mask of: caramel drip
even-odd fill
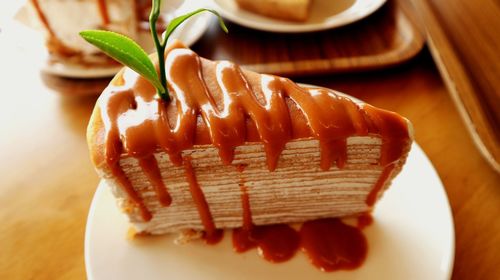
[[[371,133],[377,134],[381,136],[383,142],[380,160],[380,165],[386,167],[398,160],[405,151],[403,150],[406,146],[405,144],[409,141],[408,124],[403,118],[396,113],[376,108],[370,105],[366,104],[362,107],[371,122],[370,134]]]
[[[127,194],[130,200],[136,205],[140,212],[141,216],[143,220],[147,221],[151,220],[152,216],[151,214],[145,205],[142,199],[134,189],[130,181],[125,174],[118,161],[114,162],[109,161],[108,164],[112,173],[114,177],[118,183]]]
[[[140,166],[145,173],[149,181],[154,188],[158,198],[160,202],[163,206],[169,206],[172,200],[163,182],[161,174],[154,155],[152,155],[145,157],[138,160]]]
[[[245,185],[244,178],[240,176],[240,180],[239,185],[241,191],[242,211],[242,228],[245,230],[251,230],[253,226],[252,215],[250,205],[250,201],[247,187]],[[242,173],[244,168],[244,166],[242,165],[238,165],[237,168],[240,173]]]
[[[373,218],[370,213],[363,213],[357,217],[357,227],[362,230],[373,223]]]
[[[251,230],[240,228],[234,229],[232,238],[234,251],[241,253],[247,251],[257,246],[262,257],[267,260],[275,263],[287,261],[293,257],[299,248],[300,242],[300,238],[299,233],[287,224],[271,224],[273,225],[253,226]]]
[[[233,247],[235,251],[240,253],[245,252],[257,246],[257,243],[253,240],[251,236],[252,230],[254,228],[250,206],[249,196],[248,193],[247,188],[244,183],[244,179],[242,175],[244,169],[244,165],[237,165],[236,168],[240,173],[240,179],[239,186],[241,191],[242,213],[242,226],[239,228],[233,229],[232,238]]]
[[[390,176],[393,170],[394,170],[395,164],[391,164],[387,166],[386,166],[379,177],[374,186],[368,195],[366,200],[366,204],[369,206],[373,206],[376,201],[378,197],[379,192],[381,191],[384,186],[385,183]]]
[[[100,98],[101,111],[106,133],[105,142],[105,157],[110,166],[124,153],[137,158],[146,158],[163,149],[175,165],[182,165],[182,151],[199,144],[211,144],[217,147],[222,163],[229,164],[233,161],[235,148],[247,142],[261,142],[265,149],[268,169],[271,171],[278,167],[278,159],[287,142],[291,139],[313,137],[319,140],[321,155],[320,168],[327,170],[334,164],[341,169],[346,163],[346,139],[351,136],[377,135],[382,138],[380,165],[386,169],[404,153],[403,149],[409,140],[406,121],[398,115],[366,105],[361,106],[340,94],[324,89],[306,89],[285,78],[242,71],[238,66],[229,62],[213,62],[202,59],[191,50],[175,45],[167,51],[166,73],[172,101],[168,104],[158,98],[151,84],[131,70],[126,69],[118,75]],[[151,173],[152,166],[144,167],[146,174]],[[382,186],[389,175],[379,181]],[[132,197],[136,204],[140,205],[139,199]]]
[[[240,187],[242,194],[241,194],[243,214],[243,221],[242,228],[248,230],[252,228],[252,216],[250,207],[249,196],[247,191],[247,187],[243,184],[240,184]]]
[[[106,0],[96,0],[100,15],[101,15],[103,25],[107,26],[110,22],[109,14],[107,5]]]
[[[368,247],[366,239],[360,229],[344,224],[341,220],[332,218],[333,219],[323,219],[305,222],[300,229],[301,242],[301,246],[303,250],[308,256],[313,264],[320,269],[324,271],[331,271],[343,269],[348,270],[357,268],[363,263],[366,257]]]
[[[186,176],[189,186],[191,195],[198,211],[201,220],[205,230],[203,238],[205,239],[208,244],[216,244],[222,239],[223,235],[223,231],[216,228],[213,219],[207,202],[199,184],[196,178],[196,176],[189,157],[184,158],[184,165]]]
[[[242,227],[233,230],[232,239],[233,247],[235,251],[240,253],[245,252],[253,248],[258,247],[262,257],[271,262],[283,262],[293,257],[298,249],[300,239],[298,233],[288,225],[282,224],[259,226],[253,225],[248,192],[244,182],[243,177],[240,177],[240,185],[241,195],[243,220]],[[237,169],[241,174],[245,167],[238,164]]]
[[[248,193],[247,188],[244,184],[243,176],[240,179],[239,186],[241,191],[242,213],[242,227],[233,229],[232,234],[232,240],[233,248],[235,251],[240,253],[245,252],[253,248],[257,247],[257,243],[252,237],[252,231],[254,228],[250,206],[249,196]],[[242,174],[244,168],[239,164],[236,169]]]
[[[269,170],[273,171],[276,167],[278,159],[285,145],[291,139],[290,128],[290,121],[287,107],[278,83],[272,77],[269,81],[266,76],[263,80],[264,107],[259,101],[255,95],[253,90],[238,66],[228,62],[218,62],[216,69],[216,75],[218,84],[221,88],[224,102],[224,110],[222,111],[223,121],[220,127],[228,126],[232,128],[231,133],[219,133],[218,122],[210,123],[213,128],[212,135],[221,135],[225,138],[215,139],[214,143],[228,154],[226,162],[232,160],[232,154],[236,146],[242,145],[246,139],[245,119],[250,118],[255,124],[267,156],[267,162]],[[234,143],[230,140],[236,140]]]
[[[32,5],[33,3],[33,7],[34,7],[38,17],[40,20],[42,24],[47,31],[51,37],[56,37],[56,36],[47,19],[39,4],[39,1],[37,0],[31,0]]]
[[[131,201],[139,207],[142,217],[145,221],[149,221],[152,217],[152,215],[144,204],[143,200],[134,189],[130,181],[119,164],[120,157],[123,151],[123,146],[121,141],[106,141],[105,152],[105,156],[107,164],[110,168],[111,172],[128,195]],[[105,107],[107,111],[106,114],[112,118],[119,118],[121,107],[133,108],[135,104],[133,99],[132,91],[127,91],[124,93],[111,95],[108,99],[106,99],[107,106]],[[107,119],[103,119],[107,134],[106,135],[106,139],[120,139],[119,133],[119,129],[116,122],[112,122]],[[153,174],[154,171],[147,170],[145,174]],[[133,155],[139,156],[142,154],[136,153]],[[147,165],[143,164],[147,169]]]
[[[328,170],[335,160],[338,167],[342,167],[346,160],[346,144],[345,139],[350,136],[357,135],[366,135],[369,133],[368,128],[360,107],[347,98],[326,90],[327,89],[314,89],[306,90],[300,87],[289,80],[283,81],[283,87],[289,97],[295,102],[306,118],[312,133],[320,142],[321,157],[321,161],[320,165],[323,170]]]

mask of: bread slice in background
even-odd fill
[[[241,9],[244,9],[258,14],[277,19],[302,22],[307,20],[309,16],[309,12],[312,0],[261,0],[257,1],[253,0],[236,0],[236,2]]]

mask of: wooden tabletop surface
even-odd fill
[[[99,180],[90,162],[85,139],[86,127],[96,96],[80,97],[63,96],[49,87],[50,79],[43,79],[38,70],[21,51],[6,52],[0,34],[0,92],[1,96],[0,125],[0,279],[82,279],[86,278],[84,263],[84,233],[88,210]],[[403,66],[369,73],[327,75],[294,79],[301,82],[325,86],[345,92],[380,107],[395,111],[409,118],[414,124],[416,141],[424,150],[434,165],[446,189],[453,213],[456,233],[456,251],[453,279],[499,279],[498,252],[500,244],[500,177],[487,163],[476,149],[453,104],[428,51],[425,51]],[[195,49],[203,53],[202,47],[195,45]]]

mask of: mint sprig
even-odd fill
[[[121,34],[109,31],[99,30],[87,30],[79,33],[86,41],[92,44],[114,59],[129,67],[133,70],[141,75],[149,81],[160,91],[164,92],[165,88],[158,78],[155,67],[145,51],[134,41],[128,37]]]
[[[163,35],[161,41],[158,35],[156,25],[158,19],[160,15],[161,0],[152,0],[152,7],[149,19],[151,32],[158,56],[159,70],[159,77],[150,58],[147,54],[138,44],[128,37],[124,35],[110,31],[96,30],[86,30],[79,33],[85,40],[98,48],[106,54],[126,66],[127,66],[148,80],[157,90],[158,95],[165,101],[170,101],[165,70],[165,49],[169,38],[174,31],[184,22],[191,17],[195,15],[206,11],[215,14],[218,18],[221,27],[227,34],[228,30],[221,17],[216,11],[209,9],[202,8],[175,18],[170,21]]]

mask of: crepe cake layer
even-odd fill
[[[398,115],[350,100],[345,95],[326,89],[302,88],[283,78],[241,70],[229,62],[215,62],[200,58],[193,52],[174,43],[167,53],[166,65],[173,100],[169,103],[158,100],[154,89],[149,83],[129,69],[120,71],[101,96],[92,115],[87,134],[92,160],[99,174],[111,187],[120,207],[127,215],[138,232],[157,234],[193,229],[206,230],[207,215],[216,228],[235,228],[243,225],[243,195],[248,195],[252,223],[256,225],[299,222],[326,217],[351,216],[370,211],[374,204],[403,166],[412,142],[410,122]],[[225,126],[216,127],[218,119],[210,121],[209,112],[215,112],[223,117],[242,110],[248,110],[243,124],[233,121],[231,128],[244,133],[245,141],[239,144],[232,138],[219,139],[228,133]],[[339,119],[345,118],[353,122],[361,116],[361,122],[350,128],[348,136],[338,140],[336,134],[328,133],[346,125],[330,118],[322,119],[324,123],[314,123],[316,117],[326,113],[336,109]],[[261,109],[279,105],[275,93],[269,90],[267,80],[284,86],[280,92],[284,94],[281,111],[274,111],[272,122],[266,122],[256,117]],[[234,92],[225,90],[233,81],[223,85],[222,73],[240,73],[244,88]],[[277,126],[276,116],[285,111],[289,118],[282,119],[280,124],[287,128],[281,135],[288,138],[273,137],[261,131]],[[198,100],[207,96],[186,89],[201,89],[196,86],[202,84],[213,105],[186,105],[190,99]],[[183,123],[191,111],[193,128],[177,135],[174,128]],[[193,191],[193,177],[207,205],[204,211],[200,211],[200,203]],[[244,106],[237,101],[251,93],[260,105]],[[278,149],[276,163],[273,167],[268,145],[278,146],[285,142],[282,150]],[[319,112],[308,109],[306,101],[324,97],[323,103],[313,102]],[[324,144],[326,138],[342,144],[329,151]],[[230,141],[234,148],[234,157],[222,151]],[[338,151],[340,146],[340,153],[325,164],[325,155]],[[176,62],[192,61],[187,67],[177,68]],[[234,112],[227,108],[232,101],[239,106]],[[163,126],[171,127],[174,132],[162,131]],[[331,130],[315,131],[320,126]],[[334,103],[329,104],[328,98],[333,98]],[[344,104],[335,108],[337,101]]]
[[[351,216],[371,211],[372,207],[367,204],[366,200],[380,176],[383,170],[377,163],[380,153],[380,139],[376,137],[350,137],[348,141],[348,160],[343,169],[333,167],[326,171],[322,171],[319,166],[320,157],[317,140],[307,139],[290,142],[282,154],[277,169],[273,172],[269,172],[265,163],[265,153],[261,144],[247,144],[237,148],[235,159],[230,166],[222,164],[215,148],[208,146],[199,146],[183,153],[192,157],[192,162],[199,183],[202,188],[217,228],[234,228],[242,226],[243,220],[242,216],[241,187],[242,183],[247,189],[253,223],[257,225],[280,223],[290,223],[328,217]],[[128,197],[112,178],[107,177],[106,182],[111,187],[121,209],[127,213],[136,231],[157,234],[181,231],[187,229],[204,230],[186,180],[184,168],[173,165],[166,154],[161,152],[155,154],[162,172],[162,176],[172,197],[172,204],[168,207],[164,207],[159,203],[154,190],[134,158],[125,156],[120,162],[136,189],[143,197],[146,205],[154,214],[150,221],[143,223],[139,211],[128,203]],[[389,186],[391,180],[400,170],[404,162],[403,157],[389,179],[384,184],[378,196]],[[242,172],[238,171],[241,165],[245,166]]]

